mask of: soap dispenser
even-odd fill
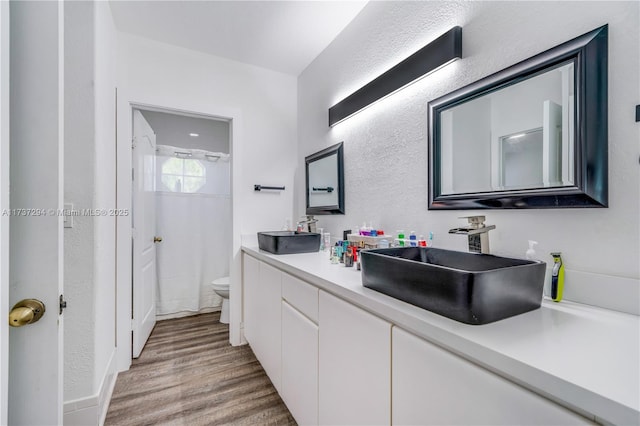
[[[527,251],[526,252],[526,259],[529,260],[537,260],[535,251],[534,246],[538,244],[538,241],[528,240],[529,247]]]

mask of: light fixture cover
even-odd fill
[[[416,52],[333,106],[329,110],[329,126],[332,126],[343,120],[378,100],[390,94],[423,76],[456,59],[460,58],[462,53],[462,28],[457,25]]]

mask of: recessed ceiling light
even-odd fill
[[[197,133],[189,133],[189,136],[192,137],[199,137],[199,134]]]

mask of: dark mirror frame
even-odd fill
[[[306,215],[312,215],[345,214],[344,173],[343,142],[342,142],[305,157],[306,203]],[[318,206],[310,207],[309,192],[309,164],[324,158],[336,154],[338,178],[338,186],[337,190],[338,196],[338,205]]]
[[[471,84],[432,101],[428,103],[429,127],[429,179],[428,210],[445,209],[449,210],[480,209],[567,208],[608,207],[608,24],[523,61]],[[471,100],[520,82],[558,66],[573,61],[574,71],[576,112],[574,133],[575,173],[573,186],[442,195],[441,188],[441,139],[440,116],[443,111]]]

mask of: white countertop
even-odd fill
[[[485,325],[467,325],[411,305],[362,286],[360,270],[330,263],[328,252],[288,255],[274,255],[260,250],[256,247],[242,246],[243,251],[261,260],[365,309],[388,321],[421,337],[437,344],[597,421],[623,425],[640,424],[640,317],[564,301],[560,303],[544,300],[540,309]]]

